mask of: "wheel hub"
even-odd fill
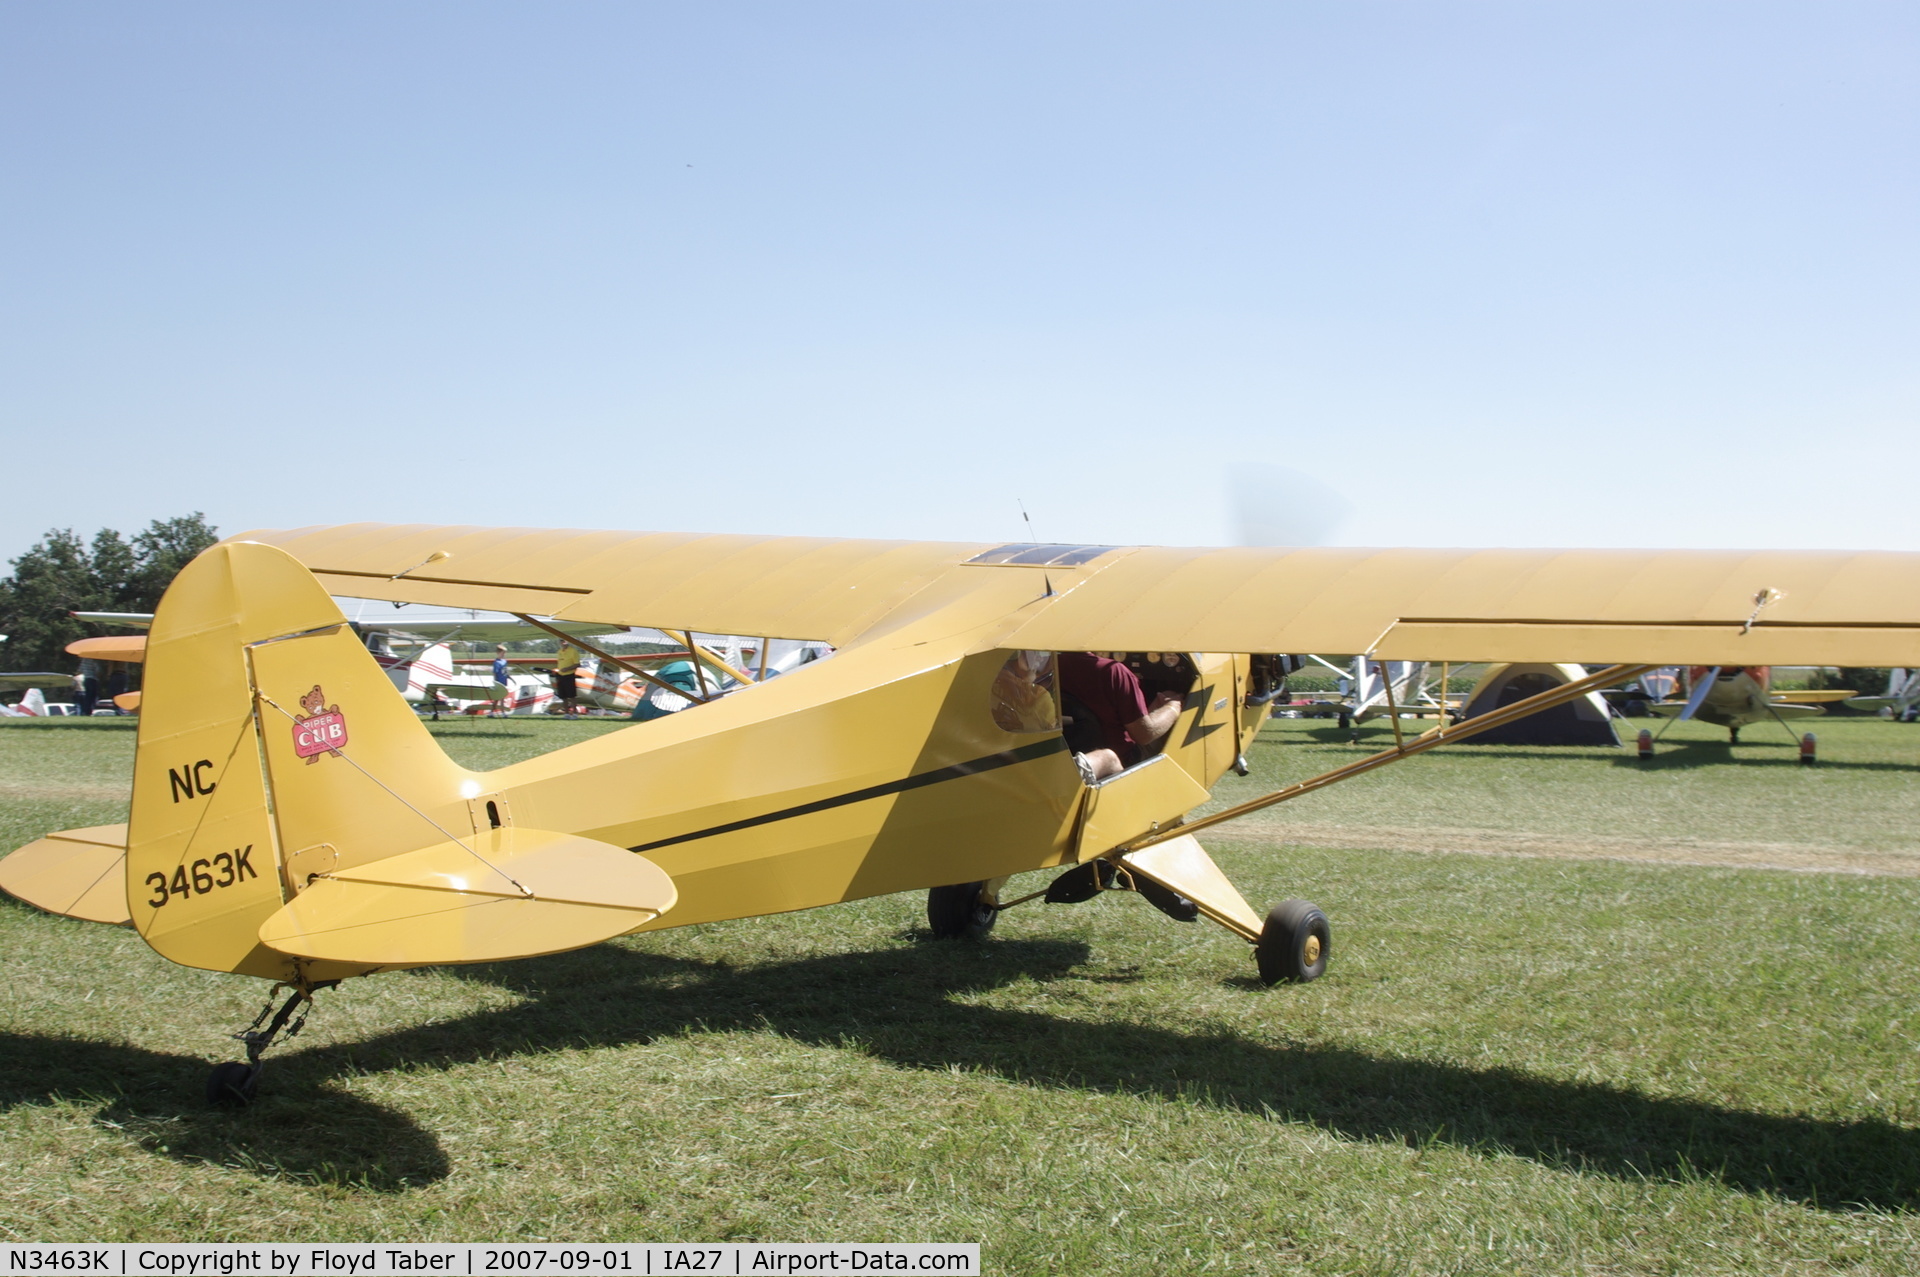
[[[1302,951],[1303,964],[1310,967],[1319,961],[1322,949],[1320,938],[1316,935],[1310,935],[1306,938]]]

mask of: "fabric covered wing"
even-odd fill
[[[1879,665],[1920,665],[1920,554],[1887,552],[1001,547],[948,543],[359,524],[244,535],[289,550],[335,594],[534,613],[565,619],[849,642],[920,588],[947,572],[1029,572],[1053,564],[1047,581],[1059,594],[998,645],[1036,649],[1374,653],[1383,658],[1513,661]]]
[[[821,639],[841,646],[935,576],[986,547],[949,543],[563,530],[362,524],[246,533],[237,539],[278,545],[303,562],[332,594],[536,614],[564,619],[801,639]]]
[[[1365,549],[1145,549],[1126,554],[1069,591],[1004,641],[1009,648],[1372,653],[1385,659],[1763,664],[1899,665],[1920,662],[1920,554],[1885,552],[1602,551]]]

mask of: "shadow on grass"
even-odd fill
[[[310,1183],[397,1192],[445,1178],[450,1164],[435,1138],[404,1115],[326,1085],[324,1078],[295,1064],[299,1057],[269,1061],[257,1103],[237,1113],[213,1109],[204,1100],[209,1064],[196,1058],[158,1053],[110,1042],[0,1033],[0,1109],[65,1100],[101,1104],[94,1121],[126,1133],[147,1151],[178,1160],[235,1168]]]
[[[1629,1179],[1698,1177],[1823,1208],[1920,1209],[1920,1133],[1877,1120],[1845,1122],[1741,1111],[1698,1101],[1649,1097],[1628,1089],[1307,1044],[1277,1047],[1225,1033],[983,1008],[954,1000],[1020,979],[1063,980],[1086,956],[1084,945],[1061,941],[1005,941],[979,945],[940,944],[753,966],[708,964],[607,946],[525,962],[462,969],[466,976],[513,989],[531,1000],[525,1005],[290,1056],[277,1084],[317,1087],[344,1071],[446,1065],[561,1047],[626,1045],[689,1030],[769,1030],[811,1045],[860,1048],[895,1065],[932,1070],[975,1069],[1032,1085],[1172,1099],[1309,1123],[1345,1138],[1509,1152],[1552,1167]],[[1285,999],[1284,988],[1252,995]]]
[[[1799,768],[1807,766],[1799,761],[1797,741],[1742,741],[1736,746],[1723,741],[1689,741],[1660,745],[1653,760],[1643,762],[1632,753],[1610,759],[1611,765],[1650,771],[1707,767],[1729,767]],[[1822,758],[1812,767],[1822,771],[1913,773],[1920,770],[1920,765],[1890,761],[1859,761]],[[1758,757],[1734,751],[1745,751],[1754,746],[1771,747],[1776,753]]]
[[[1760,737],[1731,745],[1725,741],[1680,740],[1660,743],[1654,760],[1645,763],[1638,758],[1630,737],[1618,749],[1600,746],[1537,747],[1477,744],[1472,738],[1447,744],[1434,751],[1434,757],[1543,760],[1557,762],[1601,761],[1616,767],[1648,770],[1718,766],[1793,768],[1804,766],[1799,760],[1797,740]],[[1364,757],[1388,749],[1393,741],[1390,730],[1369,729],[1359,742],[1351,742],[1351,732],[1327,727],[1300,733],[1330,751]],[[1816,765],[1820,770],[1907,773],[1920,772],[1920,764],[1885,761],[1837,760],[1823,757]],[[1296,742],[1270,739],[1257,740],[1254,745],[1280,747]],[[1769,750],[1768,755],[1754,756],[1749,750]]]
[[[258,1102],[239,1114],[210,1110],[204,1103],[205,1061],[107,1043],[0,1033],[0,1108],[59,1100],[104,1102],[96,1120],[126,1131],[155,1154],[299,1180],[391,1192],[433,1182],[448,1174],[448,1160],[434,1137],[403,1115],[337,1089],[335,1080],[371,1071],[440,1067],[566,1048],[624,1046],[693,1030],[773,1032],[815,1046],[857,1049],[903,1068],[976,1070],[1033,1086],[1160,1098],[1308,1123],[1343,1138],[1510,1153],[1558,1169],[1632,1179],[1705,1179],[1825,1209],[1920,1209],[1920,1133],[1877,1120],[1847,1122],[1749,1112],[1698,1101],[1649,1097],[1629,1089],[1310,1044],[1275,1046],[1228,1033],[971,1006],[955,999],[1020,980],[1074,981],[1087,949],[1075,941],[1023,940],[971,945],[945,943],[736,967],[605,946],[535,960],[456,969],[462,976],[518,991],[528,1002],[368,1039],[271,1056]],[[1288,991],[1260,989],[1248,995],[1284,1000]]]

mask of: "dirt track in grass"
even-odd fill
[[[1920,854],[1875,851],[1856,847],[1741,841],[1550,834],[1466,828],[1301,822],[1263,825],[1251,820],[1238,827],[1223,827],[1216,836],[1220,842],[1455,853],[1589,860],[1596,859],[1909,877],[1920,877]]]

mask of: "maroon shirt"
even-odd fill
[[[1098,719],[1106,747],[1113,749],[1125,765],[1130,766],[1139,759],[1138,744],[1127,735],[1127,725],[1147,716],[1148,706],[1138,678],[1122,663],[1083,652],[1060,652],[1057,659],[1061,690],[1082,704]]]

